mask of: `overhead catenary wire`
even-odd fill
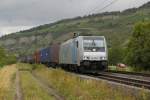
[[[100,12],[109,7],[118,1],[119,0],[114,0],[112,1],[108,4],[98,10]],[[91,13],[99,7],[98,5],[97,7],[96,7],[87,14],[90,14]],[[108,0],[106,0],[102,3],[106,3],[104,2]]]
[[[105,0],[101,2],[100,5],[97,6],[88,12],[87,14],[89,14],[96,10],[99,6],[104,4],[106,1],[109,1],[107,0]]]
[[[113,0],[113,1],[109,3],[109,4],[98,10],[98,11],[102,11],[107,8],[109,7],[118,1],[119,0]]]

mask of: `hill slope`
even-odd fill
[[[37,49],[48,46],[51,43],[64,41],[72,37],[71,33],[76,32],[80,32],[82,36],[83,35],[103,35],[107,38],[108,44],[109,48],[110,47],[117,43],[117,45],[122,45],[126,44],[128,39],[132,33],[133,28],[134,24],[140,21],[145,21],[150,20],[150,2],[138,8],[129,9],[125,11],[121,12],[108,12],[100,14],[91,15],[82,17],[78,17],[73,19],[67,19],[59,21],[55,23],[43,25],[32,29],[19,32],[4,36],[0,38],[0,45],[1,45],[11,51],[21,55],[28,54],[32,53],[33,52]]]

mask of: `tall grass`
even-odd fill
[[[58,91],[68,100],[150,100],[150,94],[147,93],[143,91],[138,93],[135,93],[129,89],[127,89],[123,87],[119,87],[117,86],[115,87],[103,81],[99,81],[88,79],[81,79],[81,78],[76,76],[69,73],[67,73],[59,69],[55,70],[51,70],[45,67],[41,66],[42,67],[38,67],[34,72],[36,75],[46,81],[49,85],[54,87]]]
[[[48,91],[46,91],[42,88],[41,87],[37,82],[38,81],[34,81],[36,80],[34,79],[29,71],[21,71],[20,73],[21,77],[20,75],[21,81],[21,85],[23,93],[24,100],[53,100],[55,99],[46,92]]]
[[[6,66],[1,69],[0,70],[0,100],[13,100],[14,98],[15,92],[14,87],[14,83],[15,77],[16,69],[15,65],[9,65],[11,66]]]
[[[36,69],[34,68],[38,65],[34,64],[34,65],[29,64],[17,63],[17,65],[16,65],[18,70],[21,71],[30,71],[30,72],[34,69]]]

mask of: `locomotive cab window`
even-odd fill
[[[87,52],[105,52],[105,44],[103,39],[85,39],[84,41],[83,39],[83,43],[84,51]]]

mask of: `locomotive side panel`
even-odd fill
[[[74,39],[71,39],[66,42],[62,44],[61,44],[60,48],[60,52],[58,53],[60,54],[59,61],[60,59],[60,64],[77,64],[77,49],[75,45]]]

